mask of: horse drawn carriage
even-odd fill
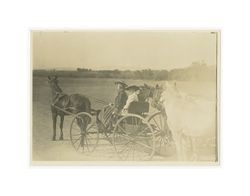
[[[167,119],[165,111],[156,110],[150,113],[150,106],[149,99],[145,100],[146,101],[132,102],[130,105],[126,114],[121,114],[117,117],[115,122],[111,127],[107,127],[107,116],[108,115],[105,109],[99,110],[92,110],[89,112],[71,112],[55,104],[51,107],[58,109],[57,110],[69,115],[73,115],[73,119],[70,126],[70,140],[72,145],[77,152],[93,152],[97,148],[100,141],[104,139],[110,143],[114,148],[118,156],[122,160],[131,161],[136,161],[151,160],[155,154],[161,155],[168,148],[170,141],[170,131],[167,124]]]
[[[121,160],[150,160],[156,152],[159,154],[165,151],[169,143],[169,135],[164,117],[161,111],[156,112],[152,114],[149,114],[149,102],[133,102],[129,108],[128,114],[119,116],[117,121],[112,130],[107,130],[104,125],[105,118],[97,119],[98,112],[92,115],[88,113],[83,112],[76,114],[71,124],[70,131],[70,139],[72,144],[76,151],[85,152],[93,152],[98,145],[100,138],[106,138],[114,147],[117,154]],[[82,127],[85,121],[88,121],[86,129]]]

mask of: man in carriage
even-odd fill
[[[125,91],[126,87],[128,86],[124,81],[120,80],[115,82],[115,85],[117,85],[117,94],[114,101],[114,104],[112,103],[104,107],[102,115],[102,120],[101,120],[104,125],[106,130],[110,131],[112,130],[114,125],[117,120],[118,117],[121,113],[125,105],[128,98],[128,97]]]
[[[119,80],[121,81],[116,81],[115,84],[117,85],[118,93],[115,99],[114,108],[113,114],[117,115],[121,113],[122,110],[125,105],[128,98],[127,94],[126,94],[125,90],[128,85],[123,81]]]

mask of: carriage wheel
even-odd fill
[[[155,137],[155,149],[157,154],[163,155],[167,155],[168,153],[171,141],[171,132],[168,126],[166,116],[163,115],[162,112],[158,112],[149,117],[148,121],[151,126],[153,129]]]
[[[112,132],[112,130],[108,130],[107,124],[109,124],[109,120],[111,119],[110,117],[112,114],[112,110],[113,112],[112,108],[109,107],[111,106],[105,106],[101,111],[100,109],[98,113],[97,114],[97,119],[96,123],[100,134],[102,138],[100,139],[107,139],[111,144],[112,142],[111,138],[110,136]],[[105,113],[105,109],[107,109],[108,107],[109,111]],[[107,115],[109,116],[107,119]]]
[[[77,114],[72,121],[70,129],[70,137],[71,143],[77,152],[93,152],[97,146],[98,145],[99,137],[99,132],[95,122],[90,114],[83,112]]]
[[[136,161],[140,161],[149,160],[153,157],[155,150],[155,140],[153,130],[149,123],[145,119],[138,115],[134,114],[130,114],[123,117],[118,120],[114,129],[113,138],[113,144],[118,155],[121,160]]]
[[[104,124],[100,121],[98,122],[97,123],[98,130],[101,136],[101,138],[106,140],[110,143],[112,144],[112,137],[109,136],[113,133],[112,131],[108,131]]]

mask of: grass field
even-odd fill
[[[102,141],[93,154],[80,154],[76,152],[71,145],[69,139],[69,128],[72,117],[68,116],[65,118],[64,125],[64,141],[52,141],[52,121],[50,108],[51,98],[51,91],[46,77],[33,77],[32,98],[33,100],[32,105],[33,111],[32,120],[33,124],[32,129],[32,159],[35,161],[90,161],[100,160],[105,161],[107,160],[112,161],[119,161],[113,147],[108,141]],[[78,93],[103,100],[108,103],[112,103],[116,94],[115,79],[104,79],[90,78],[86,79],[82,78],[59,78],[59,84],[65,93],[69,94]],[[211,82],[177,82],[177,87],[182,91],[191,95],[204,98],[210,100],[215,100],[216,96],[215,83]],[[129,84],[135,84],[142,85],[146,83],[150,85],[160,84],[165,82],[133,80],[125,80]],[[169,161],[177,159],[171,151],[167,157],[155,156],[153,159],[154,161],[163,160]],[[90,98],[93,109],[99,109],[103,107],[103,105],[95,102],[94,100]],[[57,140],[59,136],[59,128],[57,125]]]

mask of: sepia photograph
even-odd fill
[[[135,196],[160,196],[165,195],[176,196],[249,195],[250,158],[249,154],[250,144],[250,125],[249,121],[250,95],[250,62],[249,53],[250,49],[249,2],[245,0],[241,1],[210,1],[123,0],[99,0],[53,1],[49,0],[37,1],[28,0],[20,1],[0,1],[1,34],[0,39],[1,63],[1,140],[0,195],[69,196],[83,194],[92,196]]]
[[[31,40],[31,131],[31,164],[64,164],[68,165],[81,164],[117,165],[132,164],[154,165],[181,164],[211,164],[217,165],[219,161],[219,139],[220,49],[220,31],[216,30],[81,30],[32,30],[30,34]]]

